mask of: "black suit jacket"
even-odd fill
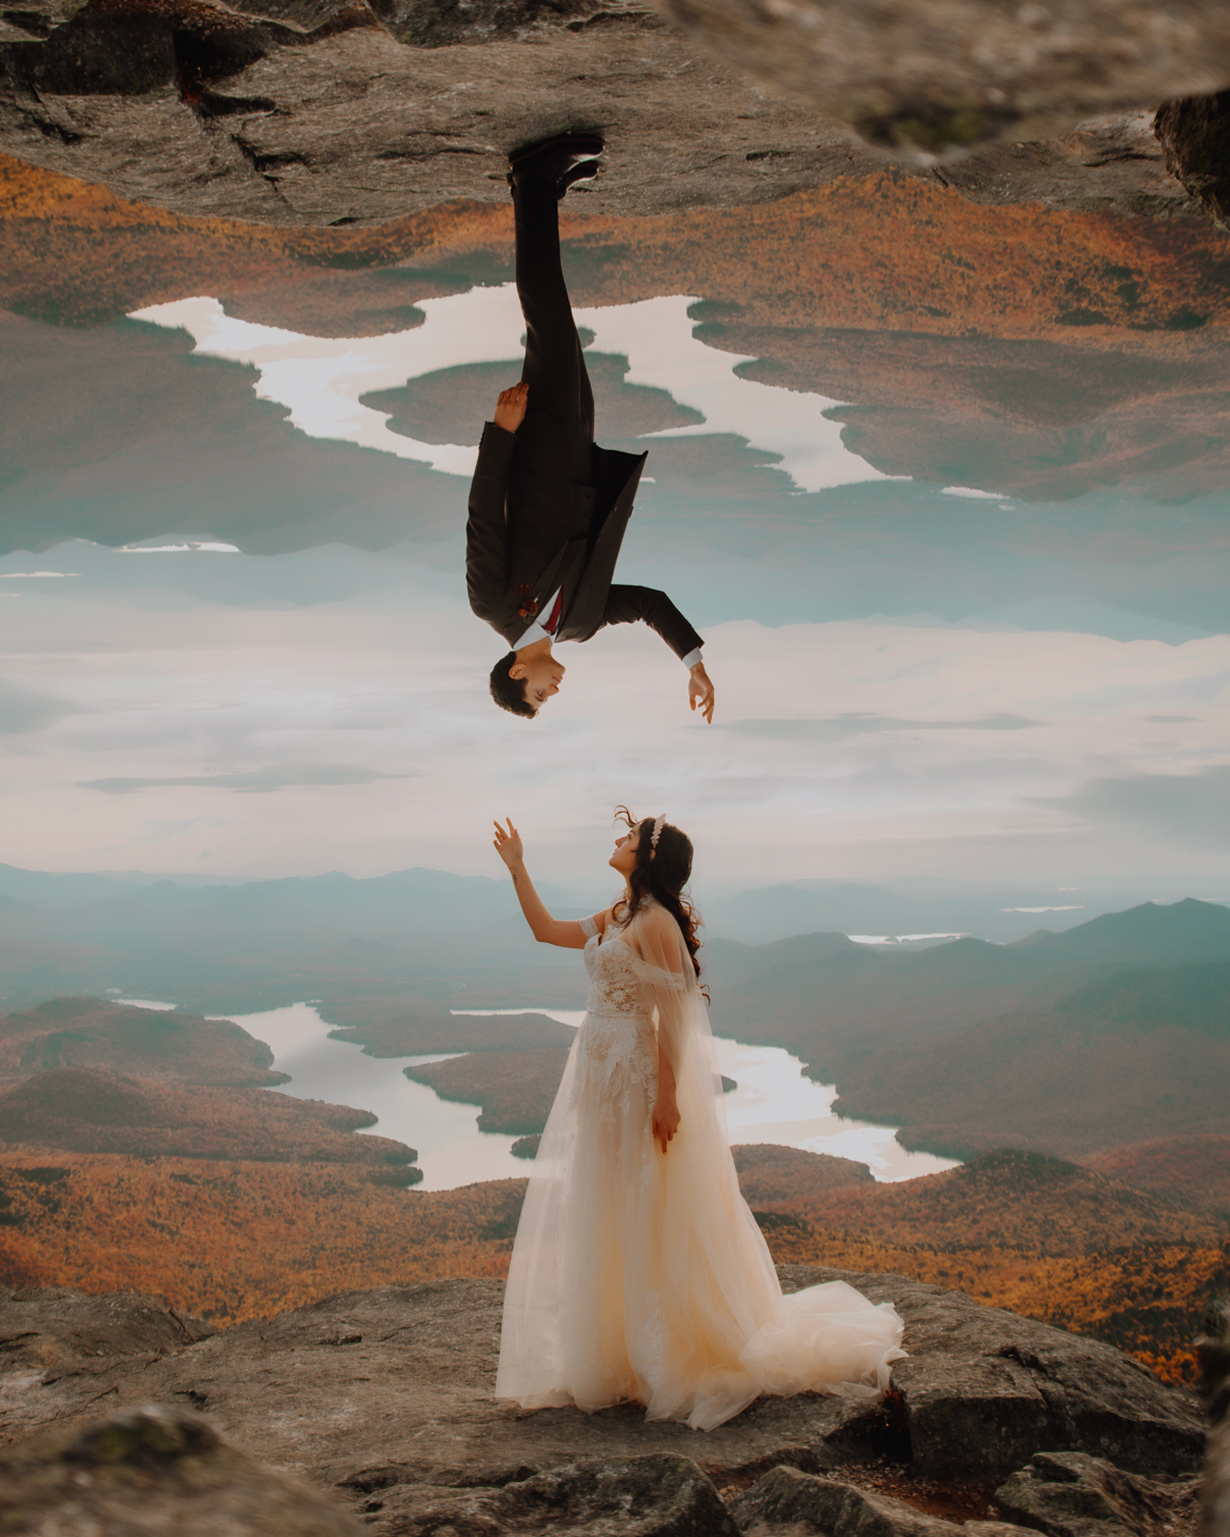
[[[486,423],[470,493],[467,529],[467,586],[472,611],[491,625],[513,649],[533,620],[545,618],[543,604],[562,587],[561,615],[555,635],[558,640],[587,641],[605,625],[645,621],[681,659],[703,641],[664,593],[644,587],[612,584],[615,568],[646,457],[594,447],[592,485],[581,485],[517,464],[517,435]]]

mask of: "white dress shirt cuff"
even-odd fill
[[[682,662],[685,668],[689,669],[703,662],[702,647],[696,647],[682,658]]]

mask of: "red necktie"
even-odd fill
[[[556,630],[560,615],[562,603],[562,588],[557,595],[550,615],[543,628],[553,636]]]

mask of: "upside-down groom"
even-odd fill
[[[492,421],[485,424],[470,494],[467,530],[467,585],[472,610],[501,635],[511,650],[491,669],[490,688],[497,705],[530,719],[561,686],[565,670],[552,653],[556,641],[587,641],[606,625],[643,621],[658,633],[689,671],[689,704],[712,721],[715,691],[702,663],[701,638],[664,593],[646,587],[613,584],[613,575],[646,456],[607,450],[595,445],[593,397],[561,267],[557,202],[575,182],[594,177],[604,142],[596,135],[566,135],[539,143],[510,157],[516,245],[516,285],[526,325],[526,351],[521,383],[501,392]]]

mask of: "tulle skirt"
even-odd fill
[[[572,1404],[588,1412],[629,1400],[646,1406],[648,1419],[684,1421],[695,1429],[713,1429],[764,1393],[787,1395],[808,1390],[873,1399],[888,1389],[891,1362],[901,1357],[902,1320],[890,1303],[875,1305],[844,1282],[825,1283],[784,1297],[764,1238],[740,1193],[716,1098],[722,1092],[714,1064],[693,1062],[678,1082],[681,1125],[665,1156],[653,1140],[651,1114],[656,1092],[656,1043],[651,1019],[588,1015],[579,1031],[538,1152],[516,1236],[505,1299],[496,1393],[531,1408]]]

